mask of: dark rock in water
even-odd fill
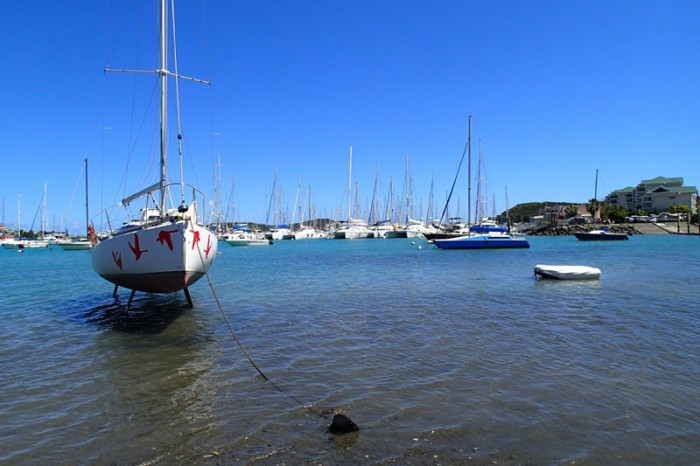
[[[335,434],[341,434],[359,431],[359,428],[353,421],[343,414],[338,413],[334,415],[334,416],[331,424],[328,429],[330,433]]]

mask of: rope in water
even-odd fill
[[[207,269],[205,275],[209,286],[211,290],[220,313],[224,320],[233,338],[243,353],[251,364],[265,381],[266,381],[273,385],[279,392],[284,394],[295,401],[300,405],[318,416],[325,417],[323,413],[316,410],[309,405],[305,404],[292,394],[286,391],[269,378],[255,362],[250,355],[235,332],[225,312],[217,294]],[[197,243],[200,256],[203,262],[201,255],[201,251],[199,247],[199,243]]]
[[[334,416],[328,431],[334,434],[340,434],[359,431],[359,427],[349,418],[344,414],[343,410],[333,409],[325,409],[321,411],[314,409],[311,405],[305,404],[295,396],[284,389],[273,381],[269,379],[261,369],[254,361],[236,334],[225,312],[217,294],[212,281],[208,272],[208,268],[204,267],[206,278],[220,312],[232,336],[247,359],[265,381],[271,384],[276,390],[290,398],[306,409],[310,412],[320,417],[324,418],[328,415],[333,414]],[[197,248],[202,265],[204,266],[204,261],[199,243],[197,242]]]

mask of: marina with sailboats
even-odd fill
[[[0,464],[207,465],[654,465],[698,463],[700,429],[700,316],[692,304],[700,299],[698,196],[692,170],[697,149],[695,77],[698,5],[688,0],[644,8],[629,4],[442,2],[114,2],[41,2],[41,9],[10,1],[3,10],[3,111],[0,315],[2,319],[0,398]]]
[[[111,298],[112,285],[91,272],[90,251],[66,252],[55,247],[23,254],[0,249],[2,268],[13,272],[12,286],[4,286],[2,308],[5,335],[0,344],[4,372],[0,416],[6,432],[0,461],[13,464],[54,463],[70,458],[81,463],[144,463],[234,464],[259,462],[263,457],[275,463],[381,463],[393,458],[402,463],[426,463],[437,457],[445,463],[551,464],[567,457],[601,464],[613,459],[630,464],[691,463],[699,452],[692,432],[698,410],[695,368],[697,313],[668,299],[673,292],[692,302],[700,298],[695,288],[681,286],[700,264],[696,237],[684,235],[636,235],[625,243],[581,243],[572,236],[530,237],[530,249],[449,253],[430,246],[426,240],[280,241],[266,248],[220,248],[209,274],[219,301],[247,350],[270,379],[310,406],[342,407],[360,427],[359,433],[336,437],[324,431],[328,425],[263,380],[241,354],[221,319],[215,297],[203,279],[191,286],[192,309],[181,293],[136,295],[126,315],[127,295]],[[535,264],[582,264],[602,270],[599,280],[551,282],[532,278]],[[677,256],[686,258],[684,268],[674,266]]]

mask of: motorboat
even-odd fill
[[[573,232],[574,236],[579,240],[584,241],[598,241],[621,240],[628,240],[629,238],[627,234],[623,233],[616,233],[610,232],[607,227],[603,227],[602,229],[589,231],[590,232]]]

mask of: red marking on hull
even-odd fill
[[[193,234],[192,250],[194,250],[195,246],[200,240],[200,235],[199,231],[195,230],[190,230]]]
[[[211,235],[208,235],[207,247],[208,248],[204,249],[205,254],[205,258],[208,259],[208,255],[212,247],[211,240]]]
[[[161,230],[158,235],[156,241],[162,244],[166,243],[168,247],[171,252],[173,250],[173,246],[171,236],[171,234],[179,232],[179,230],[175,229],[177,230]]]
[[[119,268],[121,270],[123,270],[123,268],[121,256],[120,252],[116,251],[112,251],[112,256],[115,263]]]
[[[143,253],[148,252],[148,250],[142,250],[140,249],[140,245],[139,238],[137,233],[135,233],[134,236],[135,245],[133,247],[129,241],[128,245],[129,247],[134,254],[136,262],[137,261],[138,261]]]

